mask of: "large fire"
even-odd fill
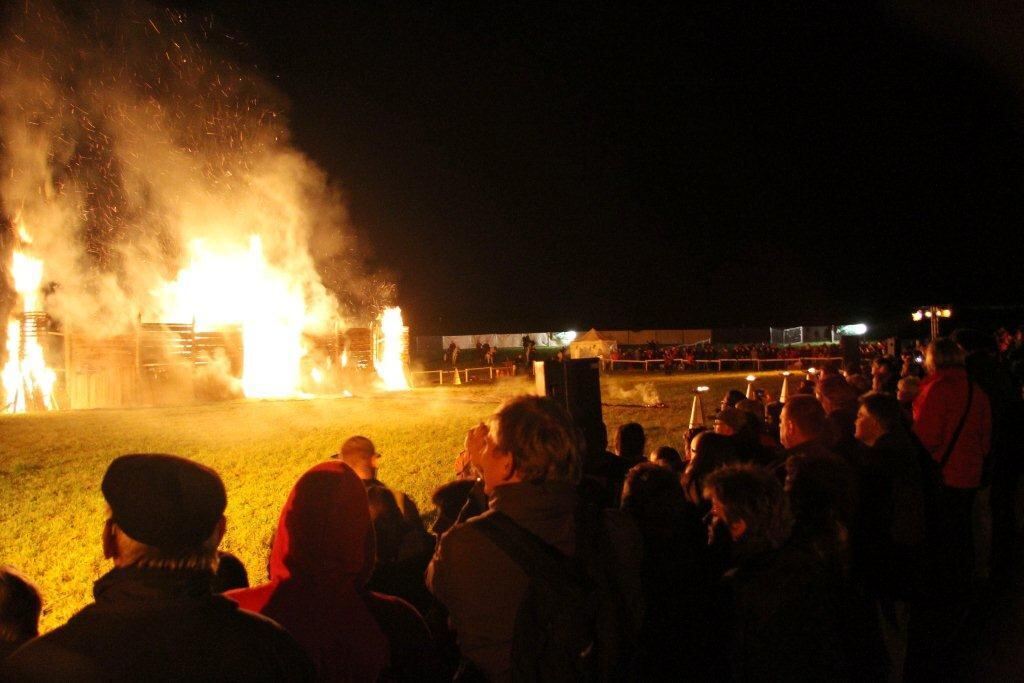
[[[367,272],[343,200],[343,192],[314,161],[292,144],[285,115],[287,100],[257,73],[230,61],[205,20],[172,10],[154,10],[145,3],[125,3],[117,12],[63,11],[61,4],[29,1],[0,9],[0,210],[0,227],[12,222],[21,234],[9,268],[18,297],[7,331],[3,401],[15,410],[53,406],[53,390],[74,405],[131,403],[153,387],[150,380],[179,382],[179,368],[191,359],[205,382],[228,381],[226,396],[295,397],[310,391],[336,392],[369,362],[369,330],[340,339],[348,318],[372,316],[394,298],[393,285]],[[388,341],[375,348],[374,364],[387,388],[407,387],[401,363],[402,327],[398,309],[384,315],[380,331]],[[45,353],[60,358],[43,310],[64,331],[64,385],[44,362]],[[152,349],[162,335],[170,339],[165,355]],[[224,348],[199,345],[217,337],[223,331]],[[354,335],[361,341],[346,349]]]
[[[197,331],[213,331],[232,324],[241,327],[244,353],[241,392],[249,398],[287,398],[307,395],[300,389],[308,378],[317,386],[324,382],[324,369],[314,365],[305,371],[310,377],[303,377],[303,360],[308,355],[303,333],[323,327],[328,321],[318,319],[308,308],[300,285],[286,272],[274,267],[266,260],[261,238],[253,235],[246,246],[194,240],[190,245],[190,260],[173,281],[164,284],[153,293],[164,321],[192,321]],[[7,362],[1,374],[9,412],[22,412],[32,407],[56,408],[52,395],[57,374],[46,366],[42,348],[35,335],[26,335],[21,321],[25,314],[42,310],[40,291],[43,275],[43,261],[15,250],[11,270],[21,304],[21,315],[13,315],[7,327]],[[386,308],[379,317],[380,341],[373,366],[386,390],[409,389],[403,353],[403,336],[405,329],[399,307]],[[340,360],[345,366],[347,349]]]
[[[236,324],[242,327],[244,355],[242,389],[245,396],[254,398],[287,397],[299,394],[301,361],[306,353],[302,340],[303,331],[318,321],[308,319],[303,291],[288,274],[266,263],[261,238],[252,235],[248,245],[208,245],[204,240],[194,240],[190,245],[191,260],[175,280],[155,292],[163,312],[162,319],[172,321],[194,321],[197,330],[204,331],[217,329],[228,324]]]
[[[43,262],[17,250],[13,254],[10,270],[20,303],[20,315],[16,313],[8,320],[6,345],[7,361],[2,371],[2,382],[5,394],[6,410],[10,412],[23,412],[32,405],[47,409],[54,408],[53,390],[56,380],[56,373],[46,366],[43,349],[34,330],[29,330],[23,323],[27,314],[39,311],[39,294],[43,272]]]

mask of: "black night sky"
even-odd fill
[[[392,273],[413,334],[565,329],[826,323],[899,314],[919,304],[990,305],[1022,302],[1019,229],[1024,223],[1024,38],[1024,13],[1000,2],[795,2],[782,9],[730,2],[636,8],[632,3],[323,3],[208,0],[178,5],[215,18],[215,27],[231,37],[232,57],[257,68],[288,96],[295,142],[341,185],[374,266]]]

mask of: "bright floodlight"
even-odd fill
[[[912,320],[915,322],[920,322],[924,316],[924,312],[921,310],[917,310],[912,313]]]
[[[867,325],[863,323],[858,323],[856,324],[846,325],[841,328],[841,333],[846,335],[855,336],[859,336],[864,335],[867,331]]]
[[[941,312],[941,317],[947,318],[951,317],[951,309],[947,308],[943,308]]]

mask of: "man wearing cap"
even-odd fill
[[[351,468],[367,487],[376,486],[386,488],[394,494],[395,500],[405,521],[420,531],[424,531],[424,526],[415,502],[404,493],[388,487],[377,478],[379,464],[381,457],[372,441],[366,437],[357,435],[349,438],[343,443],[337,457]]]
[[[222,481],[213,470],[183,458],[164,454],[132,454],[116,458],[107,469],[101,488],[110,512],[102,533],[103,553],[115,566],[94,584],[95,602],[77,613],[63,626],[27,644],[6,661],[0,679],[38,681],[121,680],[311,680],[313,667],[296,642],[273,621],[243,610],[210,589],[216,565],[216,549],[224,533],[226,496]]]

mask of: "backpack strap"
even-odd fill
[[[493,510],[488,514],[473,520],[473,527],[480,531],[523,570],[530,579],[553,575],[561,577],[572,574],[573,560],[562,553],[539,537],[522,527],[508,516],[498,511]]]
[[[956,428],[948,446],[940,462],[940,472],[944,470],[950,458],[954,448],[959,438],[970,410],[973,397],[973,382],[968,376],[967,380],[968,386],[968,393],[966,406],[963,414]]]

